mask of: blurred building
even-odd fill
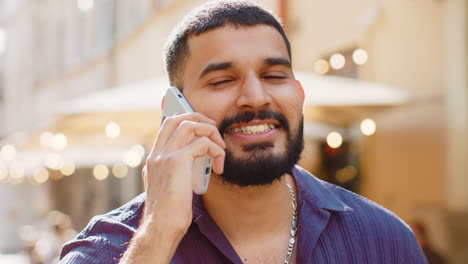
[[[321,177],[356,191],[392,210],[405,220],[422,219],[432,234],[433,244],[455,263],[465,263],[468,258],[463,249],[468,247],[468,164],[468,3],[463,0],[362,0],[348,1],[264,0],[264,4],[282,17],[293,45],[293,61],[295,70],[383,83],[411,92],[414,96],[410,103],[390,108],[350,105],[345,107],[331,105],[307,109],[307,122],[324,124],[325,132],[317,132],[317,126],[310,126],[306,139],[307,145],[301,165]],[[45,176],[33,165],[24,166],[22,173],[33,178],[33,183],[8,182],[0,185],[0,198],[5,202],[0,209],[0,241],[13,241],[0,245],[0,251],[11,251],[22,247],[14,229],[31,221],[53,207],[72,215],[79,230],[94,214],[104,212],[122,203],[140,191],[139,168],[144,155],[135,158],[131,167],[124,161],[119,167],[127,171],[124,178],[115,177],[114,164],[137,145],[149,151],[159,125],[159,111],[60,112],[64,103],[77,97],[164,76],[161,50],[168,33],[187,11],[205,1],[201,0],[5,0],[0,3],[0,133],[2,146],[9,144],[16,146],[16,159],[25,158],[29,164],[39,164],[50,154],[58,154],[75,161],[73,176],[64,176],[56,169],[48,169],[46,183],[38,184]],[[67,139],[64,149],[41,146],[41,134],[45,131],[64,134]],[[325,139],[330,127],[342,133],[344,142],[340,148],[330,148]],[[371,117],[378,127],[374,135],[364,137],[359,131],[360,120]],[[113,120],[118,126],[117,140],[105,135],[105,128]],[[106,180],[96,180],[95,167],[98,163],[107,166]],[[3,163],[0,173],[10,170],[15,160]]]
[[[468,259],[462,248],[467,248],[468,226],[468,191],[468,168],[466,162],[468,155],[468,103],[467,63],[468,5],[466,1],[351,1],[297,1],[290,1],[288,25],[293,44],[296,68],[309,71],[319,59],[329,59],[333,54],[340,53],[350,60],[354,49],[361,48],[369,53],[368,61],[356,70],[344,67],[331,73],[386,83],[413,92],[415,100],[410,104],[377,113],[373,117],[377,124],[377,131],[374,136],[365,138],[362,144],[362,169],[361,190],[362,194],[392,210],[405,220],[421,218],[429,225],[434,237],[434,244],[451,257],[454,263],[465,263]]]

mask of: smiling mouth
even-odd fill
[[[264,133],[274,129],[278,126],[272,123],[267,123],[265,124],[251,125],[247,125],[239,126],[226,130],[227,133],[248,134],[257,134]]]

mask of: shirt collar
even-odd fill
[[[299,166],[295,166],[292,171],[292,173],[297,185],[299,200],[302,200],[310,206],[314,207],[318,209],[323,209],[333,211],[344,212],[353,211],[353,209],[342,200],[333,193],[331,189],[339,188],[339,187],[318,179],[314,176]]]
[[[333,211],[344,212],[353,211],[353,209],[343,201],[336,196],[330,189],[338,187],[317,178],[299,166],[295,166],[292,170],[292,175],[296,182],[298,192],[299,200],[302,200],[309,205],[318,209],[323,209]],[[207,212],[203,205],[201,196],[194,193],[192,202],[193,220],[195,221],[203,215],[207,214]]]

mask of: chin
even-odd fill
[[[246,145],[242,147],[241,155],[237,155],[229,148],[226,149],[226,153],[224,169],[224,173],[219,176],[226,182],[243,187],[248,186],[257,186],[268,185],[281,178],[285,174],[290,173],[295,164],[299,161],[304,145],[302,133],[300,133],[295,137],[284,144],[283,150],[277,149],[274,144],[270,142]]]

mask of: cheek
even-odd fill
[[[277,97],[277,102],[280,107],[280,112],[282,112],[288,120],[290,132],[294,134],[297,133],[297,129],[302,121],[303,111],[303,102],[300,90],[295,87],[289,87],[289,91],[281,94],[281,96]],[[297,89],[297,91],[291,91],[291,89]]]
[[[278,105],[281,105],[281,108],[290,115],[289,118],[295,119],[301,115],[303,110],[303,104],[304,102],[301,90],[298,86],[289,86],[275,91],[275,100]]]
[[[195,111],[200,113],[212,119],[218,124],[224,119],[226,114],[232,107],[231,97],[223,94],[211,91],[209,92],[200,92],[195,95],[191,96],[190,101],[191,106],[193,107]]]

